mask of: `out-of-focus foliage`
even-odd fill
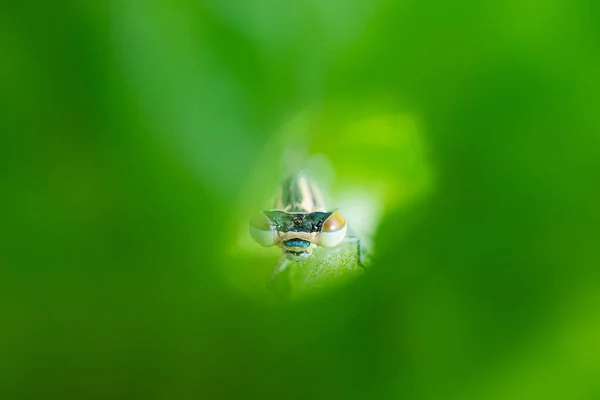
[[[241,1],[119,1],[4,4],[0,13],[1,95],[0,121],[2,240],[0,256],[0,398],[130,398],[159,399],[234,398],[594,399],[600,397],[600,134],[600,13],[592,0],[513,1],[271,0]],[[249,215],[268,199],[281,176],[284,151],[298,147],[307,155],[324,154],[333,170],[331,192],[342,205],[346,193],[365,194],[355,203],[371,205],[362,215],[377,220],[372,232],[376,249],[370,273],[352,284],[300,302],[284,303],[264,288],[279,250],[249,249],[242,238]],[[304,121],[297,133],[287,133],[292,121]]]

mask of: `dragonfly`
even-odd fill
[[[279,246],[282,254],[269,280],[268,287],[274,291],[276,278],[291,265],[310,268],[302,277],[304,286],[311,284],[319,274],[324,275],[328,268],[331,276],[331,265],[344,264],[346,269],[354,271],[358,269],[365,271],[360,239],[348,234],[348,225],[344,217],[336,210],[331,211],[326,208],[323,194],[316,182],[303,172],[299,172],[288,177],[281,186],[276,196],[273,209],[264,211],[251,218],[249,229],[251,237],[259,244],[265,247]],[[327,260],[327,254],[322,254],[317,261],[314,254],[320,248],[341,250],[328,252],[331,260]],[[355,253],[350,263],[347,257],[340,257],[340,253],[348,252],[348,248]],[[335,267],[335,274],[339,275],[341,267]]]

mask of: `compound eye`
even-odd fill
[[[250,221],[249,227],[249,231],[251,236],[256,242],[262,246],[267,247],[272,246],[277,243],[278,239],[278,235],[276,231],[275,227],[271,221],[267,217],[267,216],[262,213],[253,217]]]
[[[344,238],[345,238],[347,226],[346,222],[342,215],[336,212],[332,213],[323,224],[321,229],[320,236],[319,244],[324,247],[332,247],[336,246],[341,243]]]

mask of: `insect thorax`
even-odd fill
[[[315,182],[302,173],[291,176],[285,180],[281,187],[275,202],[275,209],[284,211],[290,213],[309,213],[317,211],[325,212],[325,206],[322,193]]]

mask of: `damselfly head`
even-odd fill
[[[270,210],[253,218],[250,223],[250,233],[255,241],[266,247],[278,244],[289,261],[304,261],[311,256],[313,248],[318,245],[325,247],[334,247],[341,243],[345,237],[347,228],[345,220],[338,212],[288,212],[277,210]]]
[[[266,211],[252,219],[250,223],[250,232],[255,241],[265,247],[279,245],[288,260],[297,261],[304,261],[310,257],[315,246],[334,247],[343,241],[346,235],[346,221],[339,213],[326,211],[322,194],[315,182],[308,178],[304,173],[300,172],[289,177],[283,184],[275,202],[275,209]]]

